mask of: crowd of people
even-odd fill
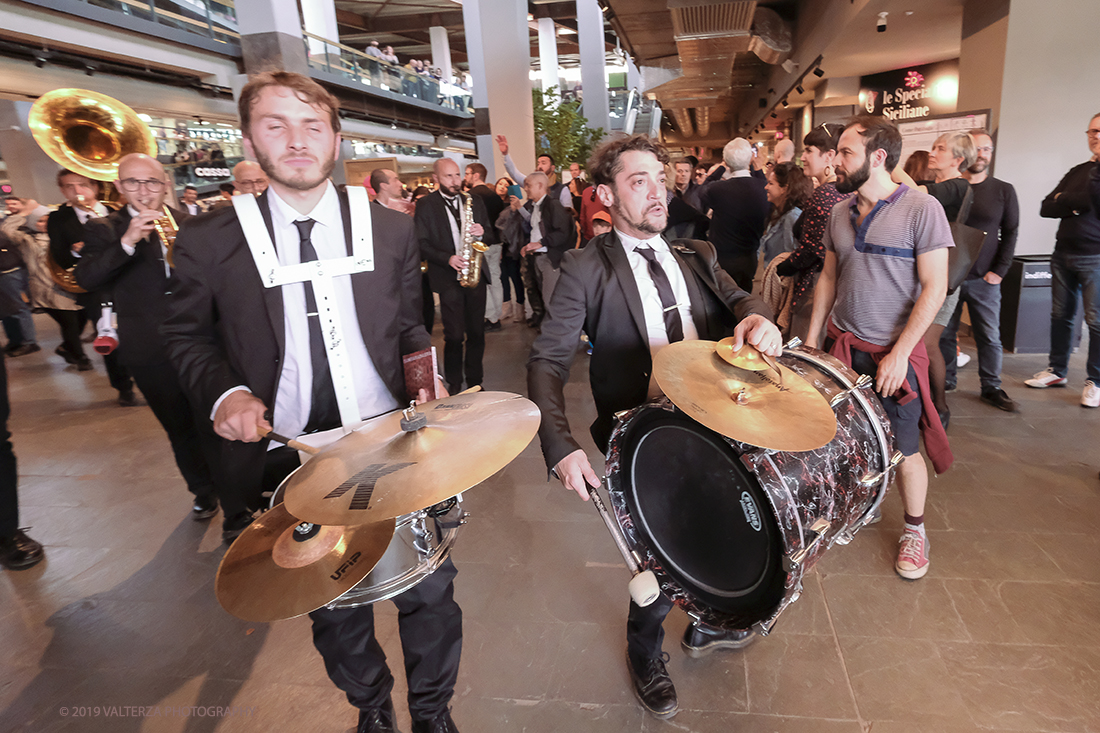
[[[202,211],[190,186],[171,213],[181,228],[174,245],[161,235],[171,180],[158,160],[136,153],[120,160],[111,209],[98,182],[70,169],[56,175],[65,204],[52,211],[26,198],[10,197],[0,231],[0,312],[11,358],[39,352],[32,312],[44,312],[58,324],[63,339],[55,354],[80,371],[93,369],[84,349],[88,321],[116,335],[104,365],[122,406],[138,405],[134,384],[164,428],[190,493],[193,519],[204,521],[223,511],[222,538],[231,543],[263,509],[266,495],[298,464],[297,452],[262,437],[332,431],[427,397],[406,392],[401,357],[428,348],[438,303],[444,341],[440,396],[485,384],[486,335],[510,321],[537,330],[528,364],[528,392],[544,415],[539,433],[547,468],[584,499],[600,479],[568,425],[563,392],[572,365],[586,350],[597,418],[590,431],[600,449],[606,448],[617,414],[661,396],[653,375],[653,355],[673,342],[728,336],[777,357],[790,337],[827,351],[874,382],[903,458],[896,474],[905,514],[894,570],[904,579],[919,580],[930,568],[924,510],[929,478],[920,439],[936,472],[950,468],[948,391],[954,386],[960,308],[966,303],[978,350],[982,402],[1005,411],[1019,408],[1000,386],[999,289],[1014,252],[1020,209],[1012,186],[989,175],[994,149],[988,131],[950,132],[937,138],[917,177],[899,167],[903,141],[895,123],[872,116],[816,127],[803,138],[800,166],[792,140],[780,140],[769,163],[765,151],[740,138],[729,141],[717,163],[670,156],[663,146],[643,135],[613,137],[563,175],[551,154],[539,154],[534,172],[517,168],[504,135],[495,138],[509,175],[490,184],[485,165],[442,158],[433,165],[434,189],[406,190],[395,170],[377,169],[369,177],[372,204],[330,181],[339,148],[338,103],[321,85],[296,73],[270,72],[254,76],[240,94],[241,129],[251,162],[240,162],[222,200]],[[1026,382],[1034,388],[1064,387],[1078,296],[1083,296],[1090,337],[1083,407],[1100,407],[1100,114],[1088,126],[1091,160],[1071,170],[1041,206],[1041,215],[1061,219],[1052,265],[1054,288],[1050,366]],[[449,711],[461,652],[461,611],[453,599],[454,565],[449,559],[422,583],[396,597],[414,732],[458,731]],[[368,606],[312,612],[314,642],[332,679],[359,711],[359,731],[393,731],[392,681]],[[632,602],[627,615],[627,661],[634,690],[644,707],[661,718],[677,713],[677,697],[662,656],[663,622],[673,603],[665,597],[643,609]],[[42,546],[19,528],[15,460],[7,430],[7,380],[0,362],[0,563],[22,569],[42,560]],[[746,646],[756,637],[751,629],[719,629],[694,620],[681,643],[692,656]],[[372,262],[330,281],[301,263],[359,255],[356,226],[372,227]],[[961,272],[953,272],[952,255],[960,236],[952,223],[980,231],[980,244]],[[485,244],[481,277],[460,283],[474,241]],[[260,271],[284,280],[267,288]]]

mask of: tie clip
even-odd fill
[[[680,306],[679,302],[663,309],[663,312],[667,312],[673,310],[677,310]]]

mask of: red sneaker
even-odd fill
[[[928,550],[928,544],[926,536],[918,531],[907,530],[902,534],[897,560],[895,566],[895,570],[901,577],[913,580],[921,578],[927,573],[929,565]]]

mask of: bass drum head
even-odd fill
[[[726,439],[677,412],[655,409],[637,414],[626,432],[620,466],[623,491],[631,517],[640,536],[662,567],[684,590],[718,612],[744,618],[764,618],[771,613],[784,595],[785,574],[781,566],[782,546],[780,530],[768,500],[752,473],[744,465]]]

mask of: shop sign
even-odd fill
[[[949,114],[956,111],[958,92],[958,59],[939,63],[903,68],[887,72],[861,77],[860,104],[863,111],[895,121],[914,120],[934,115]]]
[[[222,167],[196,167],[194,170],[196,176],[203,178],[226,178],[230,176],[231,172],[228,168]]]

